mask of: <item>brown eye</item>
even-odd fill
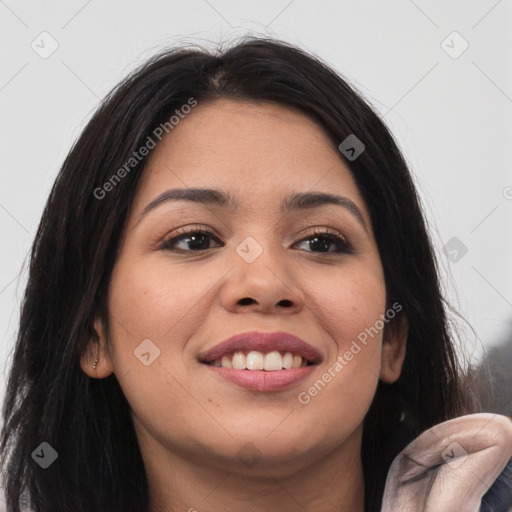
[[[210,243],[212,239],[219,241],[211,232],[194,228],[184,228],[179,235],[171,237],[160,246],[160,249],[181,252],[200,252],[211,248]]]
[[[306,241],[310,250],[309,252],[326,253],[341,253],[348,254],[352,253],[352,248],[348,242],[343,236],[327,231],[316,231],[311,235],[304,238],[299,242],[302,243]],[[334,248],[334,250],[330,249]]]

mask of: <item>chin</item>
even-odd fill
[[[217,445],[206,448],[211,454],[211,464],[221,467],[227,471],[231,471],[256,477],[285,477],[293,474],[305,467],[313,463],[325,453],[330,453],[331,447],[323,446],[320,440],[316,443],[306,432],[296,436],[291,436],[289,432],[284,431],[266,434],[261,430],[256,429],[253,435],[246,431],[244,435],[236,436],[229,440],[229,445]]]

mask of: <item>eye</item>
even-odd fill
[[[195,227],[179,228],[177,236],[173,236],[161,244],[160,249],[178,252],[200,252],[212,248],[210,243],[211,239],[222,244],[216,236],[208,230],[202,229]],[[300,240],[299,244],[307,243],[310,250],[309,252],[330,253],[340,253],[349,254],[353,252],[350,244],[343,235],[327,230],[316,230],[310,235]]]
[[[300,243],[306,242],[311,250],[311,252],[329,253],[342,253],[349,254],[353,252],[351,246],[345,237],[340,234],[326,230],[315,230],[309,237],[301,239]],[[334,251],[329,249],[334,248]]]
[[[181,252],[200,252],[210,248],[210,240],[219,240],[210,231],[196,228],[198,227],[189,227],[178,230],[178,235],[172,237],[164,242],[159,249]],[[181,243],[181,247],[177,246]]]

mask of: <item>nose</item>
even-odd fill
[[[237,254],[233,258],[234,268],[227,274],[225,283],[221,290],[220,295],[221,302],[224,308],[232,312],[240,313],[285,314],[296,314],[304,308],[304,295],[298,284],[297,277],[283,256],[264,249],[254,261],[249,262]]]

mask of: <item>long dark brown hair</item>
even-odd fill
[[[92,324],[96,314],[107,320],[106,295],[120,239],[147,158],[143,158],[101,200],[95,194],[172,113],[193,98],[199,103],[219,97],[272,102],[293,107],[317,121],[336,146],[352,133],[365,144],[365,150],[355,161],[346,160],[369,211],[385,275],[388,307],[398,301],[409,324],[406,356],[401,377],[395,384],[380,383],[364,424],[362,456],[364,470],[366,511],[379,511],[387,472],[393,458],[416,436],[433,425],[466,412],[460,372],[447,320],[446,304],[441,294],[437,266],[422,210],[408,167],[389,130],[358,92],[320,60],[286,43],[262,38],[246,38],[224,51],[181,48],[166,50],[148,61],[120,84],[104,100],[72,148],[59,173],[48,200],[31,250],[29,273],[3,411],[1,446],[8,512],[18,512],[25,498],[36,512],[147,512],[147,481],[127,402],[114,374],[104,379],[91,379],[81,370],[79,362],[89,340],[98,340]],[[44,441],[58,451],[58,460],[45,470],[35,463],[30,454]]]

